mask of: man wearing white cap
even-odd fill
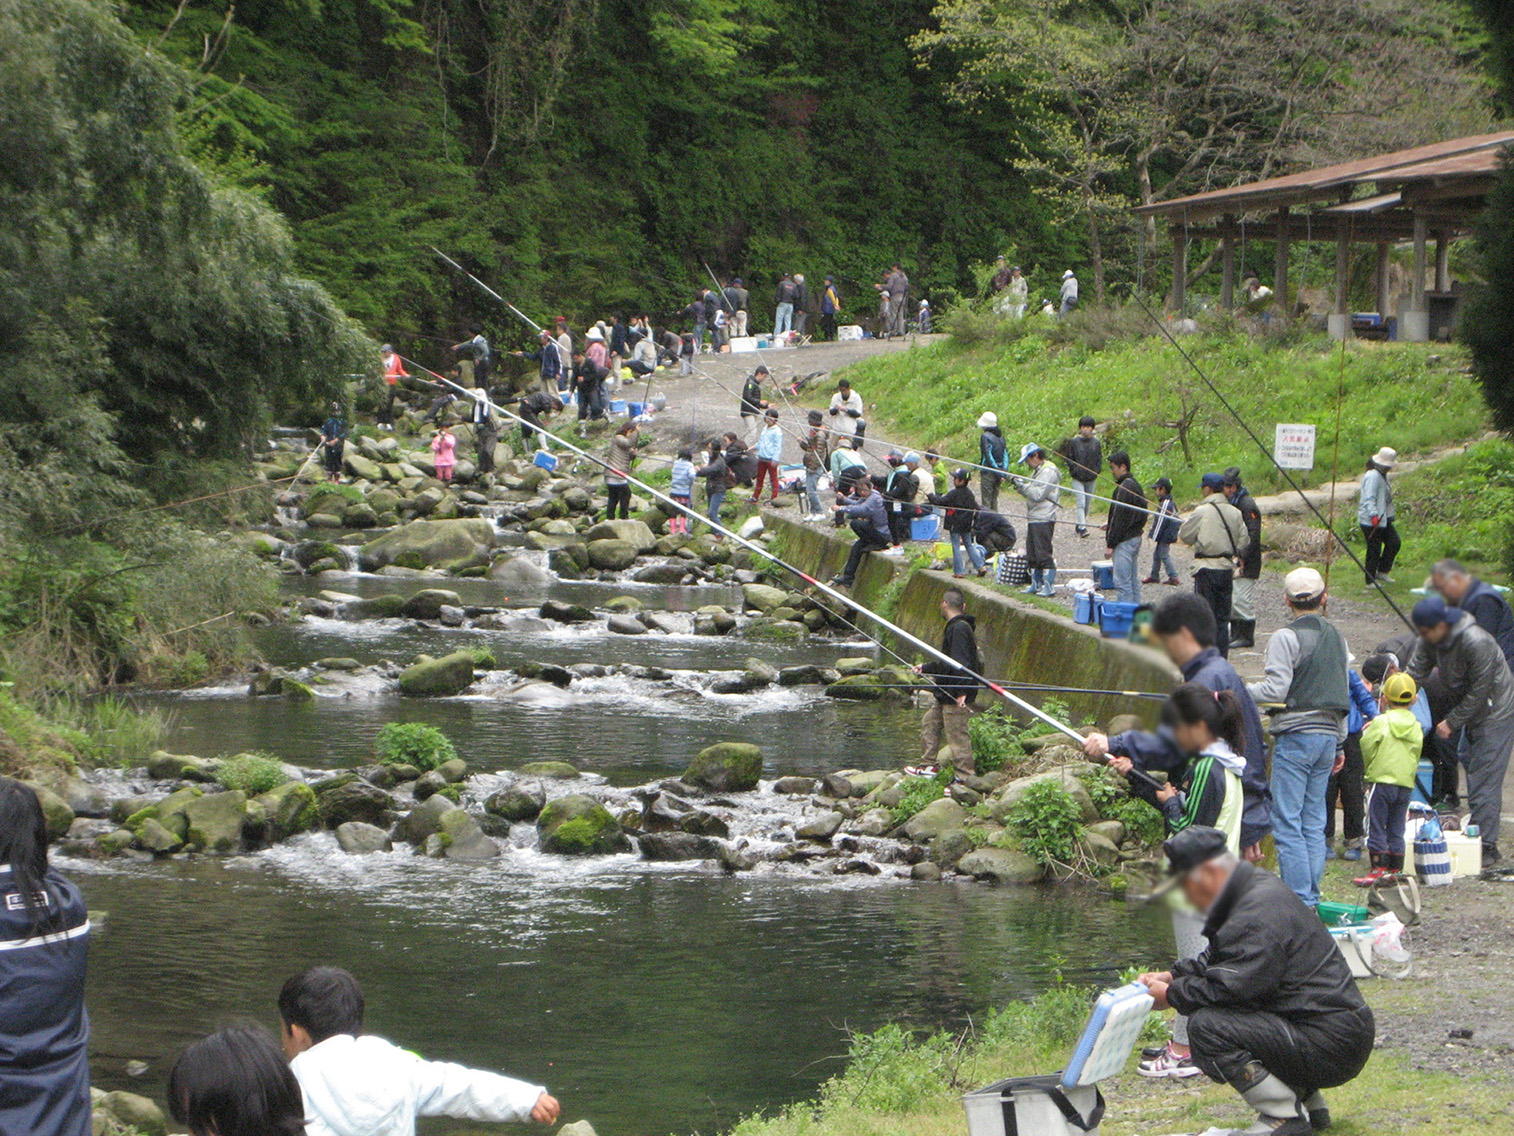
[[[1079,299],[1079,284],[1073,270],[1069,269],[1064,272],[1060,292],[1060,304],[1059,313],[1061,317],[1065,317],[1068,313],[1078,307]]]
[[[1365,567],[1366,583],[1369,588],[1377,581],[1392,583],[1390,573],[1401,545],[1394,523],[1395,514],[1388,474],[1398,463],[1398,455],[1394,449],[1384,446],[1368,462],[1360,486],[1358,518],[1366,543]]]
[[[1053,539],[1059,504],[1060,472],[1037,443],[1025,443],[1018,461],[1031,469],[1032,477],[1015,476],[1013,485],[1027,500],[1026,561],[1031,574],[1031,582],[1024,592],[1049,597],[1054,594],[1056,569],[1053,547]]]
[[[1273,824],[1281,878],[1308,906],[1317,906],[1325,860],[1326,791],[1330,775],[1343,767],[1349,706],[1349,652],[1342,634],[1322,616],[1326,605],[1325,581],[1313,568],[1298,568],[1284,579],[1285,604],[1293,620],[1270,637],[1266,653],[1264,679],[1246,687],[1253,700],[1271,713]]]
[[[990,511],[997,511],[997,498],[1000,485],[1009,468],[1007,444],[1000,430],[996,413],[989,411],[982,414],[976,422],[982,432],[980,436],[980,465],[983,469],[980,480],[983,507]]]

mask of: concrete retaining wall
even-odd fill
[[[939,606],[942,592],[955,585],[965,593],[969,612],[976,617],[979,642],[987,677],[1013,682],[1045,683],[1106,690],[1168,692],[1180,677],[1162,652],[1126,641],[1102,639],[1097,631],[1019,600],[1010,590],[976,580],[953,580],[949,572],[915,571],[905,579],[906,565],[884,556],[864,556],[852,593],[854,598],[923,640],[938,644],[943,624]],[[779,539],[782,558],[824,581],[841,570],[851,545],[849,531],[799,523],[765,512],[764,525]],[[1070,706],[1075,717],[1105,721],[1115,714],[1134,713],[1154,723],[1159,704],[1152,700],[1105,695],[1056,695]],[[899,653],[914,660],[919,648],[907,647]],[[1026,701],[1040,703],[1040,696],[1026,693]],[[864,620],[858,622],[871,633],[877,629]]]

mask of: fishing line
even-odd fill
[[[1195,372],[1292,489],[1350,559],[1366,574],[1365,564],[1340,535],[1335,532],[1319,509],[1308,497],[1289,472],[1281,466],[1271,452],[1211,379],[1156,316],[1140,295],[1132,291],[1132,296],[1186,362]],[[1414,631],[1414,625],[1379,582],[1373,579],[1372,584],[1405,626]]]
[[[493,402],[487,395],[470,391],[418,363],[407,359],[412,364],[476,401],[486,402],[498,413],[554,441],[565,449],[635,484],[646,493],[665,505],[695,520],[702,520],[721,535],[795,576],[832,599],[855,611],[935,659],[946,664],[953,672],[977,682],[1026,713],[1080,744],[1084,740],[1082,734],[1013,693],[1003,685],[988,679],[928,643],[799,568],[775,556],[770,550],[707,518],[637,478],[628,471],[615,470],[610,463],[591,454],[542,426],[532,423]]]

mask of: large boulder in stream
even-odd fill
[[[412,697],[449,697],[462,693],[473,682],[475,658],[471,652],[458,651],[438,659],[422,656],[399,674],[399,685],[401,694]]]
[[[647,833],[639,837],[638,842],[641,859],[648,861],[669,862],[717,859],[722,847],[718,841],[704,836],[682,832],[664,833]]]
[[[384,829],[358,821],[350,821],[337,827],[336,836],[339,845],[344,852],[357,855],[392,851],[392,842],[388,834]]]
[[[49,839],[58,839],[67,833],[76,818],[74,810],[57,793],[38,783],[33,781],[25,783],[36,793],[44,815]]]
[[[956,864],[956,870],[962,874],[989,881],[996,885],[1023,885],[1036,883],[1044,877],[1045,870],[1034,858],[1020,851],[989,847],[966,853]]]
[[[581,794],[574,794],[550,801],[536,820],[542,851],[563,855],[603,855],[630,851],[630,841],[613,815],[596,799]]]
[[[462,808],[454,807],[441,816],[438,832],[427,839],[425,850],[428,854],[439,855],[443,858],[469,862],[483,862],[500,856],[499,847],[485,834],[477,821]]]
[[[457,592],[440,589],[424,589],[408,598],[401,609],[402,617],[421,620],[435,620],[440,618],[444,607],[462,607],[462,601]]]
[[[232,854],[241,851],[244,825],[247,819],[247,794],[240,789],[203,796],[187,803],[183,810],[186,823],[185,843],[188,847],[213,855]]]
[[[648,525],[640,520],[608,520],[593,526],[584,535],[589,544],[602,540],[615,540],[624,542],[632,546],[637,554],[652,552],[656,548],[657,539]]]
[[[273,843],[310,830],[319,818],[316,795],[309,785],[298,781],[290,781],[256,798],[257,805],[261,807],[266,818],[267,838]]]
[[[788,599],[788,593],[781,589],[763,584],[752,583],[743,585],[742,592],[746,606],[766,614],[785,605]]]
[[[930,842],[949,830],[963,827],[967,814],[963,807],[952,799],[943,797],[929,803],[902,826],[902,834],[913,842],[922,844]]]
[[[385,829],[394,821],[394,801],[385,790],[358,778],[355,774],[345,774],[319,782],[312,786],[316,794],[318,811],[322,822],[326,827],[336,829],[349,822],[359,822]]]
[[[457,804],[445,796],[433,795],[417,805],[401,818],[394,830],[394,835],[398,839],[417,846],[423,846],[429,836],[442,830],[442,818],[449,812],[458,809]]]
[[[485,800],[484,807],[488,814],[499,817],[509,822],[534,820],[540,813],[545,805],[545,794],[540,785],[529,786],[515,785],[492,794]]]
[[[616,539],[591,540],[587,547],[590,565],[598,570],[617,571],[631,567],[638,555],[635,545],[629,542]]]
[[[758,788],[764,756],[760,747],[748,743],[722,742],[706,748],[698,753],[681,779],[687,783],[716,793],[748,791]]]
[[[375,571],[398,562],[413,567],[439,567],[453,570],[486,565],[495,539],[494,524],[486,518],[459,518],[446,520],[416,520],[395,529],[360,548],[359,565],[364,571]]]

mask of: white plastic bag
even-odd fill
[[[1403,924],[1395,914],[1389,911],[1370,920],[1374,931],[1371,950],[1372,958],[1371,966],[1374,972],[1383,976],[1396,979],[1407,978],[1412,968],[1412,953],[1409,949],[1407,931]]]

